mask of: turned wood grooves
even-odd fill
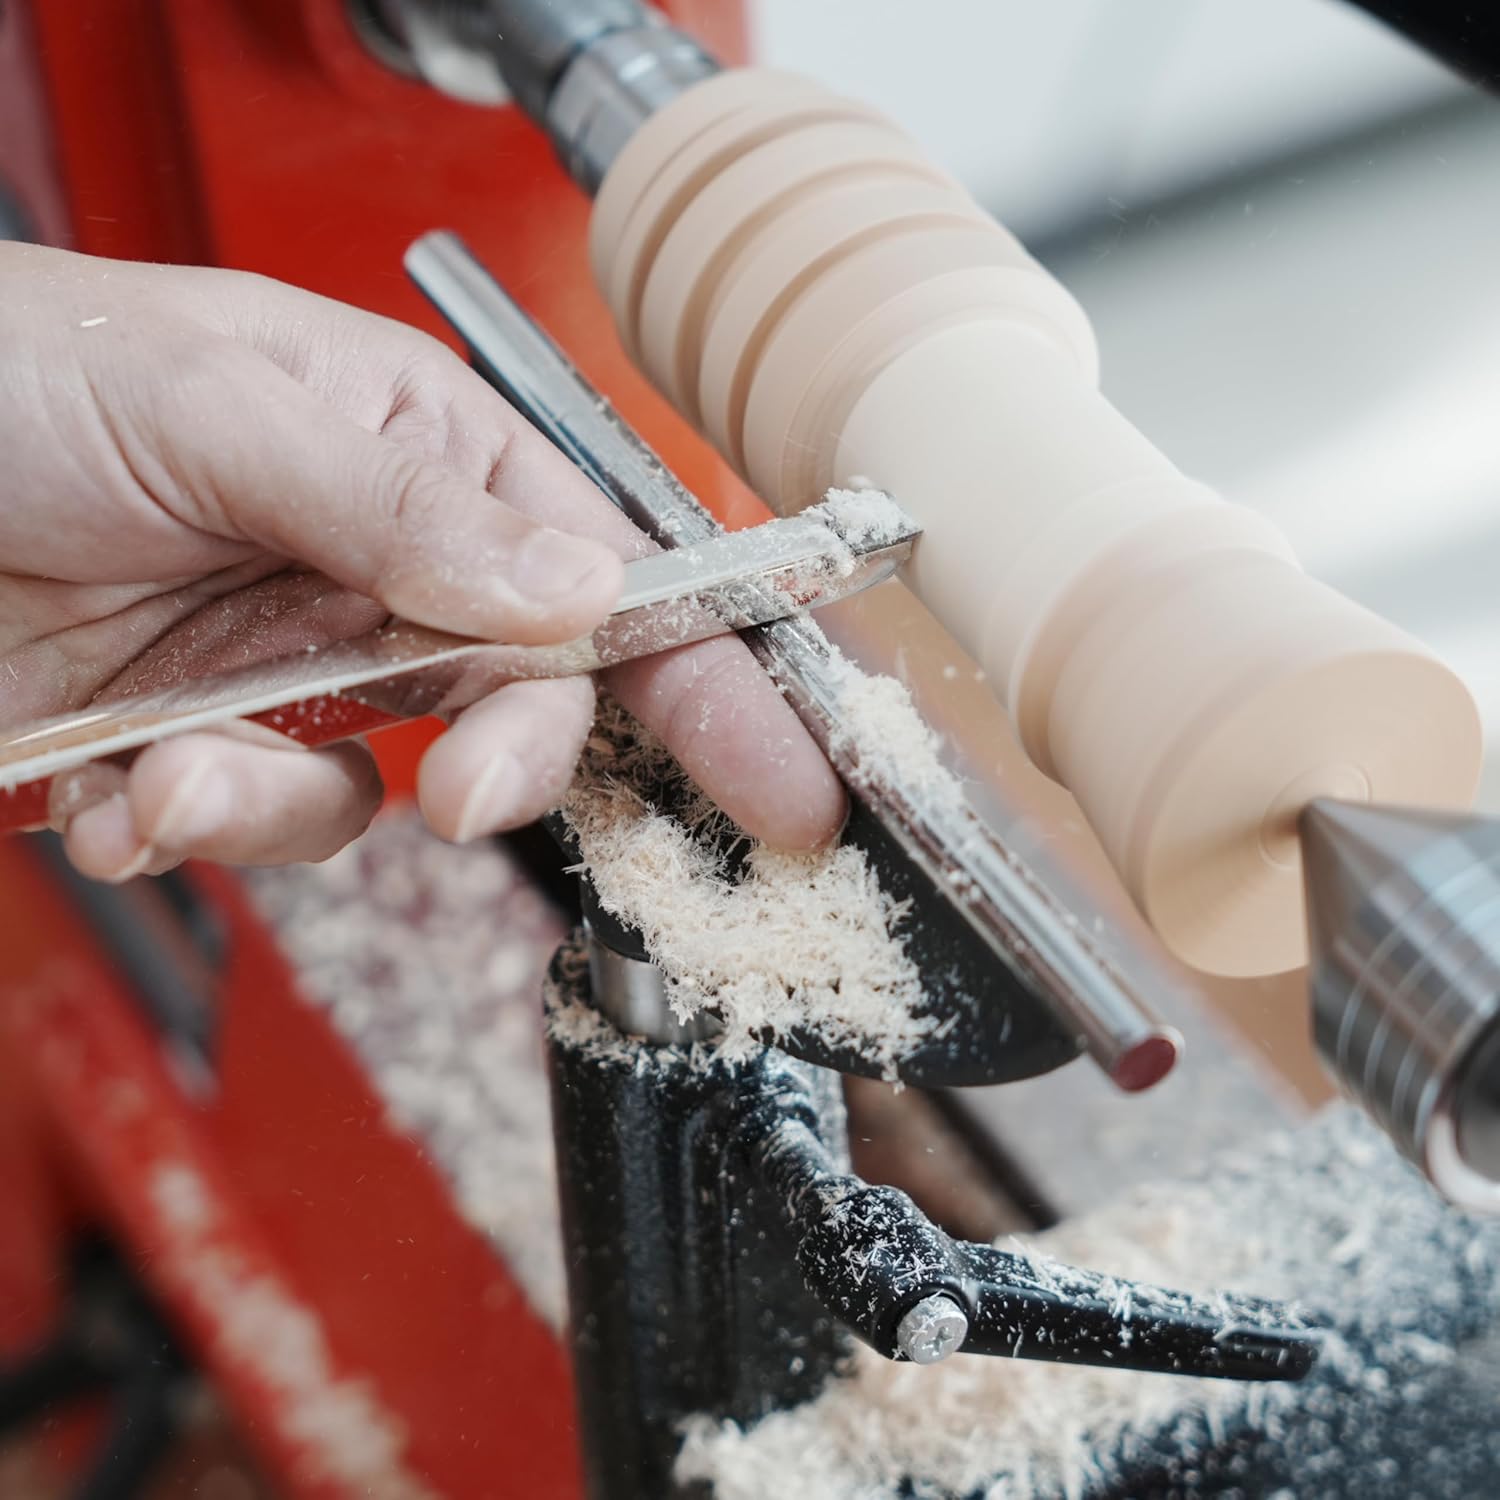
[[[1032,760],[1072,790],[1134,897],[1169,946],[1191,964],[1225,974],[1275,973],[1306,961],[1296,814],[1320,794],[1431,807],[1466,807],[1477,783],[1481,751],[1477,713],[1463,685],[1412,638],[1302,573],[1278,529],[1184,476],[1098,393],[1094,335],[1076,301],[911,140],[872,110],[792,75],[751,70],[723,74],[694,88],[641,127],[600,187],[590,234],[593,265],[628,350],[657,385],[776,510],[789,514],[857,475],[891,492],[927,528],[907,579],[987,672]]]

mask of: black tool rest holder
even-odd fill
[[[956,1353],[1000,1355],[1254,1380],[1298,1379],[1316,1359],[1315,1337],[1284,1309],[1246,1299],[1195,1299],[950,1239],[903,1193],[850,1176],[839,1073],[880,1071],[855,1048],[831,1050],[810,1035],[790,1035],[739,1062],[716,1057],[711,1013],[682,1026],[639,937],[603,910],[585,881],[583,928],[558,955],[549,980],[550,1060],[575,1363],[588,1490],[596,1500],[668,1496],[683,1423],[695,1414],[747,1422],[815,1395],[859,1337],[888,1358],[933,1364]],[[864,849],[888,894],[911,909],[902,933],[936,1026],[894,1066],[902,1081],[944,1087],[1007,1082],[1047,1072],[1088,1050],[1109,1069],[1171,1044],[1074,933],[951,806],[924,807],[914,791],[877,782],[840,757],[822,633],[807,620],[785,620],[746,636],[850,782],[854,810],[844,836]],[[432,236],[413,247],[407,266],[467,342],[476,367],[663,546],[690,544],[719,528],[452,237]],[[958,901],[948,875],[958,846],[981,875]],[[1033,942],[1004,941],[1023,922]]]

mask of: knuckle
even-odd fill
[[[422,336],[420,343],[406,349],[388,384],[385,412],[379,429],[384,436],[423,454],[475,482],[491,487],[514,430],[513,413],[456,354],[436,341]]]
[[[451,482],[442,471],[399,449],[393,449],[382,461],[382,472],[377,476],[376,487],[385,519],[394,560],[399,562],[412,546],[431,536],[445,509]]]
[[[380,426],[381,435],[397,438],[434,456],[445,456],[461,424],[455,422],[455,392],[463,371],[462,362],[433,340],[430,347],[420,347],[403,359],[390,378],[386,411]]]
[[[445,415],[451,410],[453,387],[467,373],[466,368],[450,350],[423,335],[418,345],[406,353],[395,369],[390,381],[392,415],[405,411],[433,415]]]
[[[410,335],[410,345],[401,369],[417,381],[443,385],[468,376],[471,372],[468,365],[451,349],[438,339],[424,332],[401,325],[402,335]]]
[[[371,592],[398,613],[428,608],[443,599],[455,580],[457,564],[451,540],[445,533],[453,528],[451,480],[441,468],[392,444],[379,459],[370,481],[372,495],[371,555],[372,563]],[[440,566],[443,557],[451,560]]]

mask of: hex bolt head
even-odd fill
[[[908,1310],[901,1320],[897,1332],[897,1343],[900,1354],[907,1360],[920,1365],[928,1365],[940,1362],[959,1351],[968,1333],[968,1321],[965,1311],[951,1296],[937,1292],[925,1298]]]

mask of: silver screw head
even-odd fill
[[[931,1365],[945,1360],[960,1349],[967,1335],[968,1323],[965,1312],[954,1299],[945,1294],[936,1293],[915,1304],[902,1318],[897,1331],[897,1342],[900,1353],[908,1360],[919,1365]]]

